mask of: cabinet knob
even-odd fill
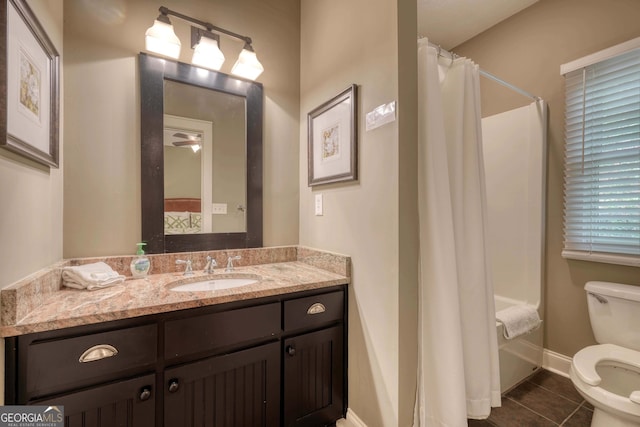
[[[141,389],[140,395],[139,397],[141,401],[145,401],[149,399],[151,396],[151,386],[146,386]]]
[[[296,351],[295,347],[291,345],[288,345],[286,349],[287,354],[292,357],[295,355]]]
[[[170,393],[174,393],[178,391],[179,387],[179,381],[176,379],[171,379],[169,382],[168,390]]]

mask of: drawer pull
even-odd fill
[[[79,362],[84,363],[91,362],[114,356],[118,354],[118,351],[115,347],[105,344],[94,346],[86,350],[79,358]]]
[[[326,307],[321,303],[314,303],[308,308],[307,313],[307,314],[312,315],[324,313],[326,311]]]

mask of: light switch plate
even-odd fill
[[[212,214],[222,215],[227,214],[227,204],[225,203],[213,203],[212,206]]]
[[[320,193],[315,195],[315,215],[318,216],[322,216],[323,214],[323,195]]]

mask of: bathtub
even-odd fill
[[[496,321],[497,334],[499,350],[501,394],[508,391],[528,377],[542,365],[543,349],[543,344],[542,325],[532,332],[510,340],[505,339],[503,331],[504,327],[501,322]],[[514,305],[519,305],[527,302],[516,300],[511,298],[495,295],[494,298],[496,312]]]

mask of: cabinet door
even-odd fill
[[[338,326],[290,338],[284,341],[284,426],[311,426],[315,427],[331,424],[344,415],[344,363],[343,340],[343,326]]]
[[[155,427],[155,374],[97,387],[44,400],[30,402],[30,404],[39,405],[64,406],[65,427],[97,427],[101,426],[122,427]]]
[[[275,342],[246,350],[206,359],[166,370],[164,376],[164,426],[169,427],[181,426],[250,427],[279,427],[280,395],[280,374],[279,343]]]

